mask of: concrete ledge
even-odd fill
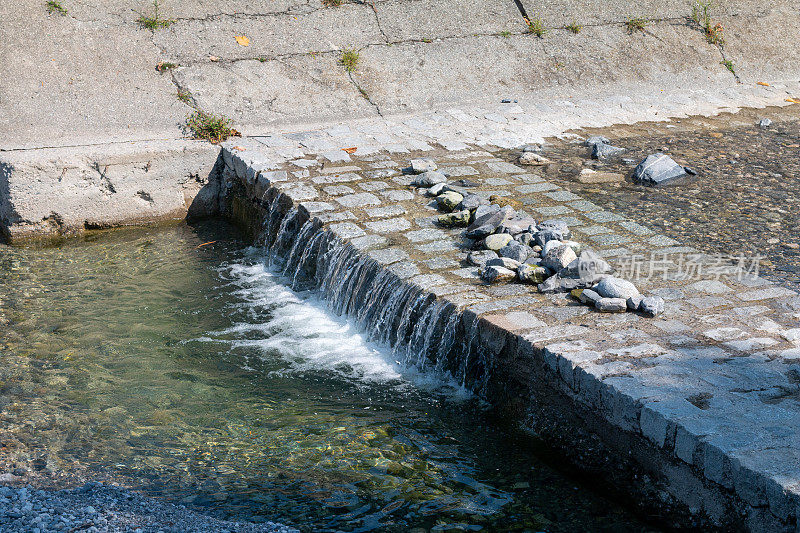
[[[34,239],[49,239],[78,234],[86,230],[147,223],[183,218],[187,216],[208,216],[216,213],[218,148],[207,143],[181,140],[110,144],[88,147],[24,150],[0,152],[0,230],[11,243]]]

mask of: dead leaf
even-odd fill
[[[790,97],[791,98],[787,98],[786,101],[792,103],[796,103],[800,104],[800,98]]]
[[[221,59],[217,56],[211,55],[207,58],[211,61],[213,62],[217,62]]]
[[[757,82],[757,85],[768,87],[770,86],[770,84],[766,82]]]
[[[205,246],[216,243],[218,241],[214,240],[216,241],[212,241],[201,244],[196,247],[196,249],[198,249]]]
[[[233,146],[232,149],[240,151],[246,151],[246,148],[241,146],[240,146],[236,145],[238,146]]]
[[[248,37],[242,35],[236,36],[235,37],[238,44],[244,47],[246,47],[250,45],[250,40]]]
[[[723,137],[723,134],[718,132],[711,132],[709,135],[716,138],[720,138]]]
[[[346,152],[348,154],[352,154],[356,152],[357,151],[357,147],[350,147],[348,148],[342,148],[342,150]]]
[[[240,137],[242,136],[240,132],[234,129],[230,129],[229,134],[230,136],[235,137]]]

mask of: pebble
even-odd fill
[[[602,312],[614,313],[623,312],[627,310],[627,304],[625,298],[601,298],[594,302],[595,308]]]
[[[505,246],[498,250],[498,254],[502,257],[510,258],[520,263],[524,262],[533,252],[530,248],[517,242],[512,240]]]
[[[0,502],[0,531],[11,533],[47,533],[59,531],[84,531],[88,532],[113,531],[175,531],[178,524],[180,532],[195,533],[234,531],[244,533],[298,533],[298,529],[271,522],[257,523],[235,522],[213,518],[180,506],[149,498],[123,488],[97,483],[88,483],[82,487],[54,492],[24,488],[0,487],[0,495],[5,501]]]
[[[680,166],[670,157],[662,153],[651,154],[638,165],[634,171],[634,180],[639,183],[649,185],[661,185],[682,177],[686,175],[684,167]]]
[[[440,215],[437,220],[440,225],[447,227],[464,227],[468,226],[471,217],[471,213],[468,209]]]
[[[518,160],[520,164],[528,166],[542,166],[547,165],[551,163],[551,161],[545,157],[533,151],[524,151]]]
[[[496,257],[488,260],[485,265],[486,267],[493,266],[498,266],[506,268],[510,270],[515,270],[519,268],[521,264],[519,261],[506,257]]]
[[[633,283],[623,279],[614,277],[608,277],[601,280],[593,289],[603,297],[615,299],[620,298],[626,300],[631,297],[638,296],[639,292]]]
[[[446,176],[440,172],[431,170],[419,174],[411,184],[420,187],[432,187],[439,184],[444,184],[447,180]]]
[[[648,316],[653,317],[663,312],[665,307],[665,303],[662,297],[656,296],[650,296],[642,299],[638,310]]]
[[[436,197],[436,202],[439,207],[448,211],[452,211],[463,201],[464,197],[460,194],[455,192],[450,191],[441,194]]]
[[[514,238],[509,234],[492,234],[487,236],[484,240],[484,246],[488,249],[496,252],[507,245]]]
[[[511,281],[515,279],[516,275],[515,271],[499,266],[488,266],[481,271],[481,279],[490,283],[494,283],[506,281]]]
[[[543,283],[546,279],[548,274],[548,270],[540,266],[536,266],[528,264],[522,264],[517,269],[517,274],[520,281],[524,283],[537,284]]]
[[[568,265],[578,257],[570,246],[562,245],[552,249],[542,257],[542,265],[547,268],[551,269],[552,271],[557,272]]]

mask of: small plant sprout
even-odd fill
[[[549,31],[545,26],[540,18],[537,17],[527,20],[527,32],[532,34],[542,39]]]
[[[506,30],[502,31],[499,34],[501,37],[508,38],[511,36],[511,32]]]
[[[342,5],[342,0],[323,0],[322,2],[324,7],[338,7]]]
[[[692,11],[692,19],[702,30],[708,43],[720,46],[724,45],[724,31],[723,27],[720,23],[714,24],[711,18],[710,10],[713,4],[711,1],[698,0],[694,5]]]
[[[189,91],[185,89],[181,89],[179,88],[177,92],[177,98],[182,102],[188,104],[186,105],[191,105],[192,96],[190,91]]]
[[[574,22],[573,22],[565,28],[574,34],[578,34],[580,33],[582,29],[582,25],[580,25]]]
[[[67,12],[66,8],[64,8],[59,0],[49,0],[45,3],[48,13],[56,13],[60,15],[65,16]]]
[[[355,50],[350,49],[343,52],[339,60],[339,64],[343,66],[348,73],[351,73],[355,71],[360,57],[359,53]]]
[[[139,12],[139,17],[136,21],[143,27],[154,31],[160,28],[165,28],[170,26],[175,21],[170,19],[165,19],[161,17],[160,9],[158,0],[153,0],[153,5],[152,14],[146,14]]]
[[[723,60],[720,64],[726,67],[728,71],[735,75],[736,74],[734,65],[732,61],[728,60]]]
[[[169,62],[161,62],[156,65],[156,71],[160,73],[163,73],[174,69],[178,67],[179,65],[175,63]]]
[[[232,136],[237,136],[240,134],[231,127],[233,121],[223,116],[205,112],[197,109],[195,112],[188,116],[184,125],[184,131],[190,134],[195,139],[205,140],[215,144],[222,142]]]
[[[634,33],[638,31],[644,32],[649,21],[648,19],[642,18],[629,18],[625,24],[627,29],[630,33]]]

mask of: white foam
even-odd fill
[[[389,348],[369,341],[346,317],[335,316],[313,292],[297,293],[283,284],[281,277],[269,269],[266,261],[251,250],[250,256],[240,262],[228,264],[220,269],[220,274],[232,289],[231,294],[242,301],[234,307],[239,320],[225,330],[210,332],[194,341],[230,343],[231,348],[246,347],[257,350],[263,358],[279,358],[285,367],[275,373],[302,373],[310,371],[323,371],[363,383],[383,383],[401,387],[412,385],[417,388],[438,390],[457,397],[469,396],[468,392],[457,386],[448,376],[406,367],[395,361]]]

